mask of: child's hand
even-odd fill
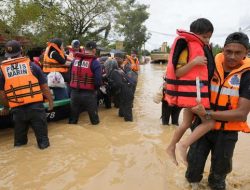
[[[206,113],[206,111],[203,105],[201,104],[200,104],[196,105],[196,106],[191,108],[191,111],[201,117],[203,117]]]
[[[206,65],[207,63],[207,58],[204,56],[196,56],[192,61],[193,65]]]

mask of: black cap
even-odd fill
[[[118,52],[114,54],[114,57],[120,58],[124,59],[125,58],[125,54],[120,52]]]
[[[224,46],[226,46],[228,44],[233,43],[237,43],[241,44],[245,47],[247,48],[245,49],[249,49],[249,39],[247,35],[241,32],[235,32],[231,34],[226,38],[226,40]]]
[[[98,49],[96,42],[92,41],[88,41],[90,42],[87,42],[85,47],[87,48],[85,49],[90,49],[90,50],[94,49]]]
[[[10,40],[12,41],[8,41],[5,46],[5,57],[8,58],[16,57],[20,55],[21,53],[21,46],[19,42],[15,40]]]
[[[60,48],[63,43],[63,40],[59,38],[54,38],[50,40],[50,42],[55,44]]]

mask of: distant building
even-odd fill
[[[123,43],[123,41],[116,41],[116,50],[124,50]]]
[[[161,46],[161,52],[167,52],[167,42],[163,42]]]
[[[0,34],[0,48],[3,47],[5,46],[3,45],[5,45],[7,41],[12,40],[16,40],[20,42],[22,46],[29,45],[31,43],[30,40],[23,36],[15,36],[12,38],[11,39],[6,37],[6,36]]]

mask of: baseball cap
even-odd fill
[[[249,39],[247,35],[241,32],[236,32],[232,33],[226,38],[224,46],[226,46],[228,44],[233,43],[237,43],[241,44],[245,47],[247,48],[245,49],[249,49]]]
[[[18,56],[21,54],[21,46],[19,42],[15,40],[10,40],[12,41],[8,41],[5,45],[5,56],[6,58],[10,58]]]
[[[71,45],[73,48],[77,48],[80,47],[80,41],[78,40],[73,40],[71,44]]]
[[[92,41],[88,41],[90,42],[87,42],[85,47],[87,48],[85,49],[92,49],[90,50],[95,49],[99,49],[97,46],[96,42]]]

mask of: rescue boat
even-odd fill
[[[46,111],[47,121],[50,122],[56,121],[68,118],[70,113],[70,99],[66,99],[62,100],[58,100],[54,101],[54,109],[50,111],[48,111],[48,103],[44,103],[44,104]],[[5,116],[0,116],[0,128],[6,128],[13,127],[12,116],[11,111],[10,114]],[[2,107],[0,107],[0,110],[2,110]]]

